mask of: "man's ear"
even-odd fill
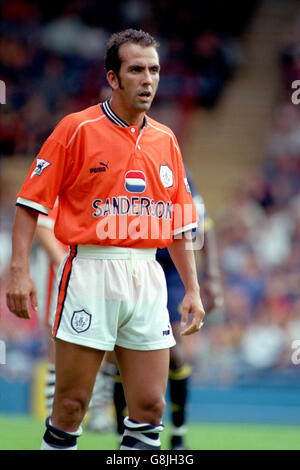
[[[109,72],[108,70],[106,77],[109,84],[113,91],[119,88],[119,80],[115,72],[111,70]]]

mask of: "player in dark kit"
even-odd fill
[[[189,381],[192,369],[188,362],[181,334],[181,303],[184,296],[184,287],[167,249],[157,249],[157,259],[164,271],[166,278],[168,294],[168,309],[173,332],[176,343],[170,350],[169,388],[171,403],[171,414],[172,424],[170,446],[171,450],[178,450],[187,449],[184,437],[187,431],[186,422],[186,407],[188,403]],[[206,211],[203,200],[196,187],[190,174],[186,167],[186,173],[193,198],[204,233],[204,241],[202,250],[203,267],[201,277],[203,277],[201,284],[203,288],[203,297],[206,313],[211,312],[222,305],[223,301],[216,243],[213,222]],[[126,404],[121,379],[117,374],[114,391],[114,400],[116,412],[118,433],[122,436],[123,428],[123,420],[126,413]]]

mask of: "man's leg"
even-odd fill
[[[98,371],[105,352],[99,350],[70,343],[56,339],[56,383],[53,406],[52,416],[47,421],[47,429],[43,438],[42,449],[55,450],[71,450],[76,449],[76,439],[81,433],[81,423],[87,410],[94,384],[96,375]]]
[[[182,338],[180,335],[181,328],[178,322],[172,324],[173,334],[177,344],[170,349],[170,363],[169,382],[171,405],[172,426],[170,447],[174,450],[180,450],[185,449],[184,436],[186,432],[186,406],[188,398],[188,392],[189,380],[191,372],[191,368],[189,364],[187,364]]]
[[[113,400],[115,377],[118,371],[115,361],[114,352],[107,352],[101,366],[100,370],[97,374],[91,400],[89,407],[89,417],[86,426],[87,430],[99,432],[105,432],[114,431],[116,427],[116,421],[113,411]]]
[[[122,348],[116,345],[115,350],[122,378],[128,409],[128,416],[124,421],[125,429],[120,449],[160,449],[159,433],[163,428],[161,423],[165,407],[165,395],[167,386],[169,366],[169,349],[163,349],[152,351],[139,351]]]
[[[51,415],[53,403],[55,387],[55,345],[52,339],[50,330],[49,328],[48,336],[49,334],[48,345],[48,362],[46,368],[46,372],[45,379],[44,388],[45,408],[47,416]]]
[[[113,396],[116,416],[117,426],[117,432],[121,440],[124,430],[124,419],[128,414],[127,404],[124,393],[123,385],[120,373],[119,372],[115,376],[114,389]]]

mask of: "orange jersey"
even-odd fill
[[[48,215],[59,195],[58,215],[55,224],[55,235],[64,245],[89,244],[142,248],[165,247],[171,243],[174,235],[196,227],[197,223],[197,216],[187,181],[180,151],[176,138],[169,128],[147,117],[140,132],[136,126],[129,126],[114,113],[108,102],[92,106],[80,112],[68,115],[60,122],[46,141],[30,169],[26,179],[18,195],[17,204],[26,206]]]

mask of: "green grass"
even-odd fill
[[[300,450],[300,426],[276,425],[229,424],[203,424],[190,423],[187,436],[187,443],[190,450]],[[0,450],[35,450],[40,448],[41,439],[44,432],[44,422],[30,416],[0,415]],[[78,449],[83,450],[118,450],[118,443],[116,435],[112,433],[93,433],[85,431],[78,441]],[[167,424],[166,429],[161,435],[162,449],[168,450],[169,430]]]

